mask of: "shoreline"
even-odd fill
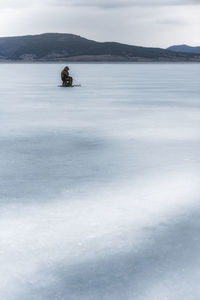
[[[65,63],[76,64],[196,64],[200,63],[200,60],[194,61],[73,61],[69,60],[65,59],[67,60],[50,61],[52,60],[33,60],[27,61],[23,60],[0,60],[0,64],[61,64]]]

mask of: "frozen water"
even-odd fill
[[[154,300],[178,299],[200,300],[200,213],[199,198],[200,158],[199,154],[200,144],[200,64],[71,64],[71,71],[76,83],[82,83],[82,88],[58,88],[62,64],[1,64],[0,75],[0,249],[0,299],[5,300]]]

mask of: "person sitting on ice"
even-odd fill
[[[63,82],[62,86],[72,86],[73,82],[73,78],[70,76],[69,75],[69,67],[67,66],[62,70],[61,74],[61,78]]]

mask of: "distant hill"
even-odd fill
[[[196,47],[194,47],[187,45],[176,45],[172,46],[166,49],[169,50],[177,52],[190,53],[200,54],[200,46]]]
[[[71,34],[47,33],[46,34],[11,37],[4,37],[0,38],[0,60],[3,61],[7,60],[30,61],[200,61],[200,55],[184,53],[179,53],[164,49],[158,48],[151,48],[127,45],[115,42],[98,42],[75,35]]]

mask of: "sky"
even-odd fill
[[[116,41],[129,44],[136,45],[158,47],[166,47],[176,44],[189,44],[193,46],[200,46],[200,0],[101,0],[36,0],[32,1],[22,0],[0,0],[0,36],[6,36],[36,34],[50,32],[71,33],[99,41]]]

